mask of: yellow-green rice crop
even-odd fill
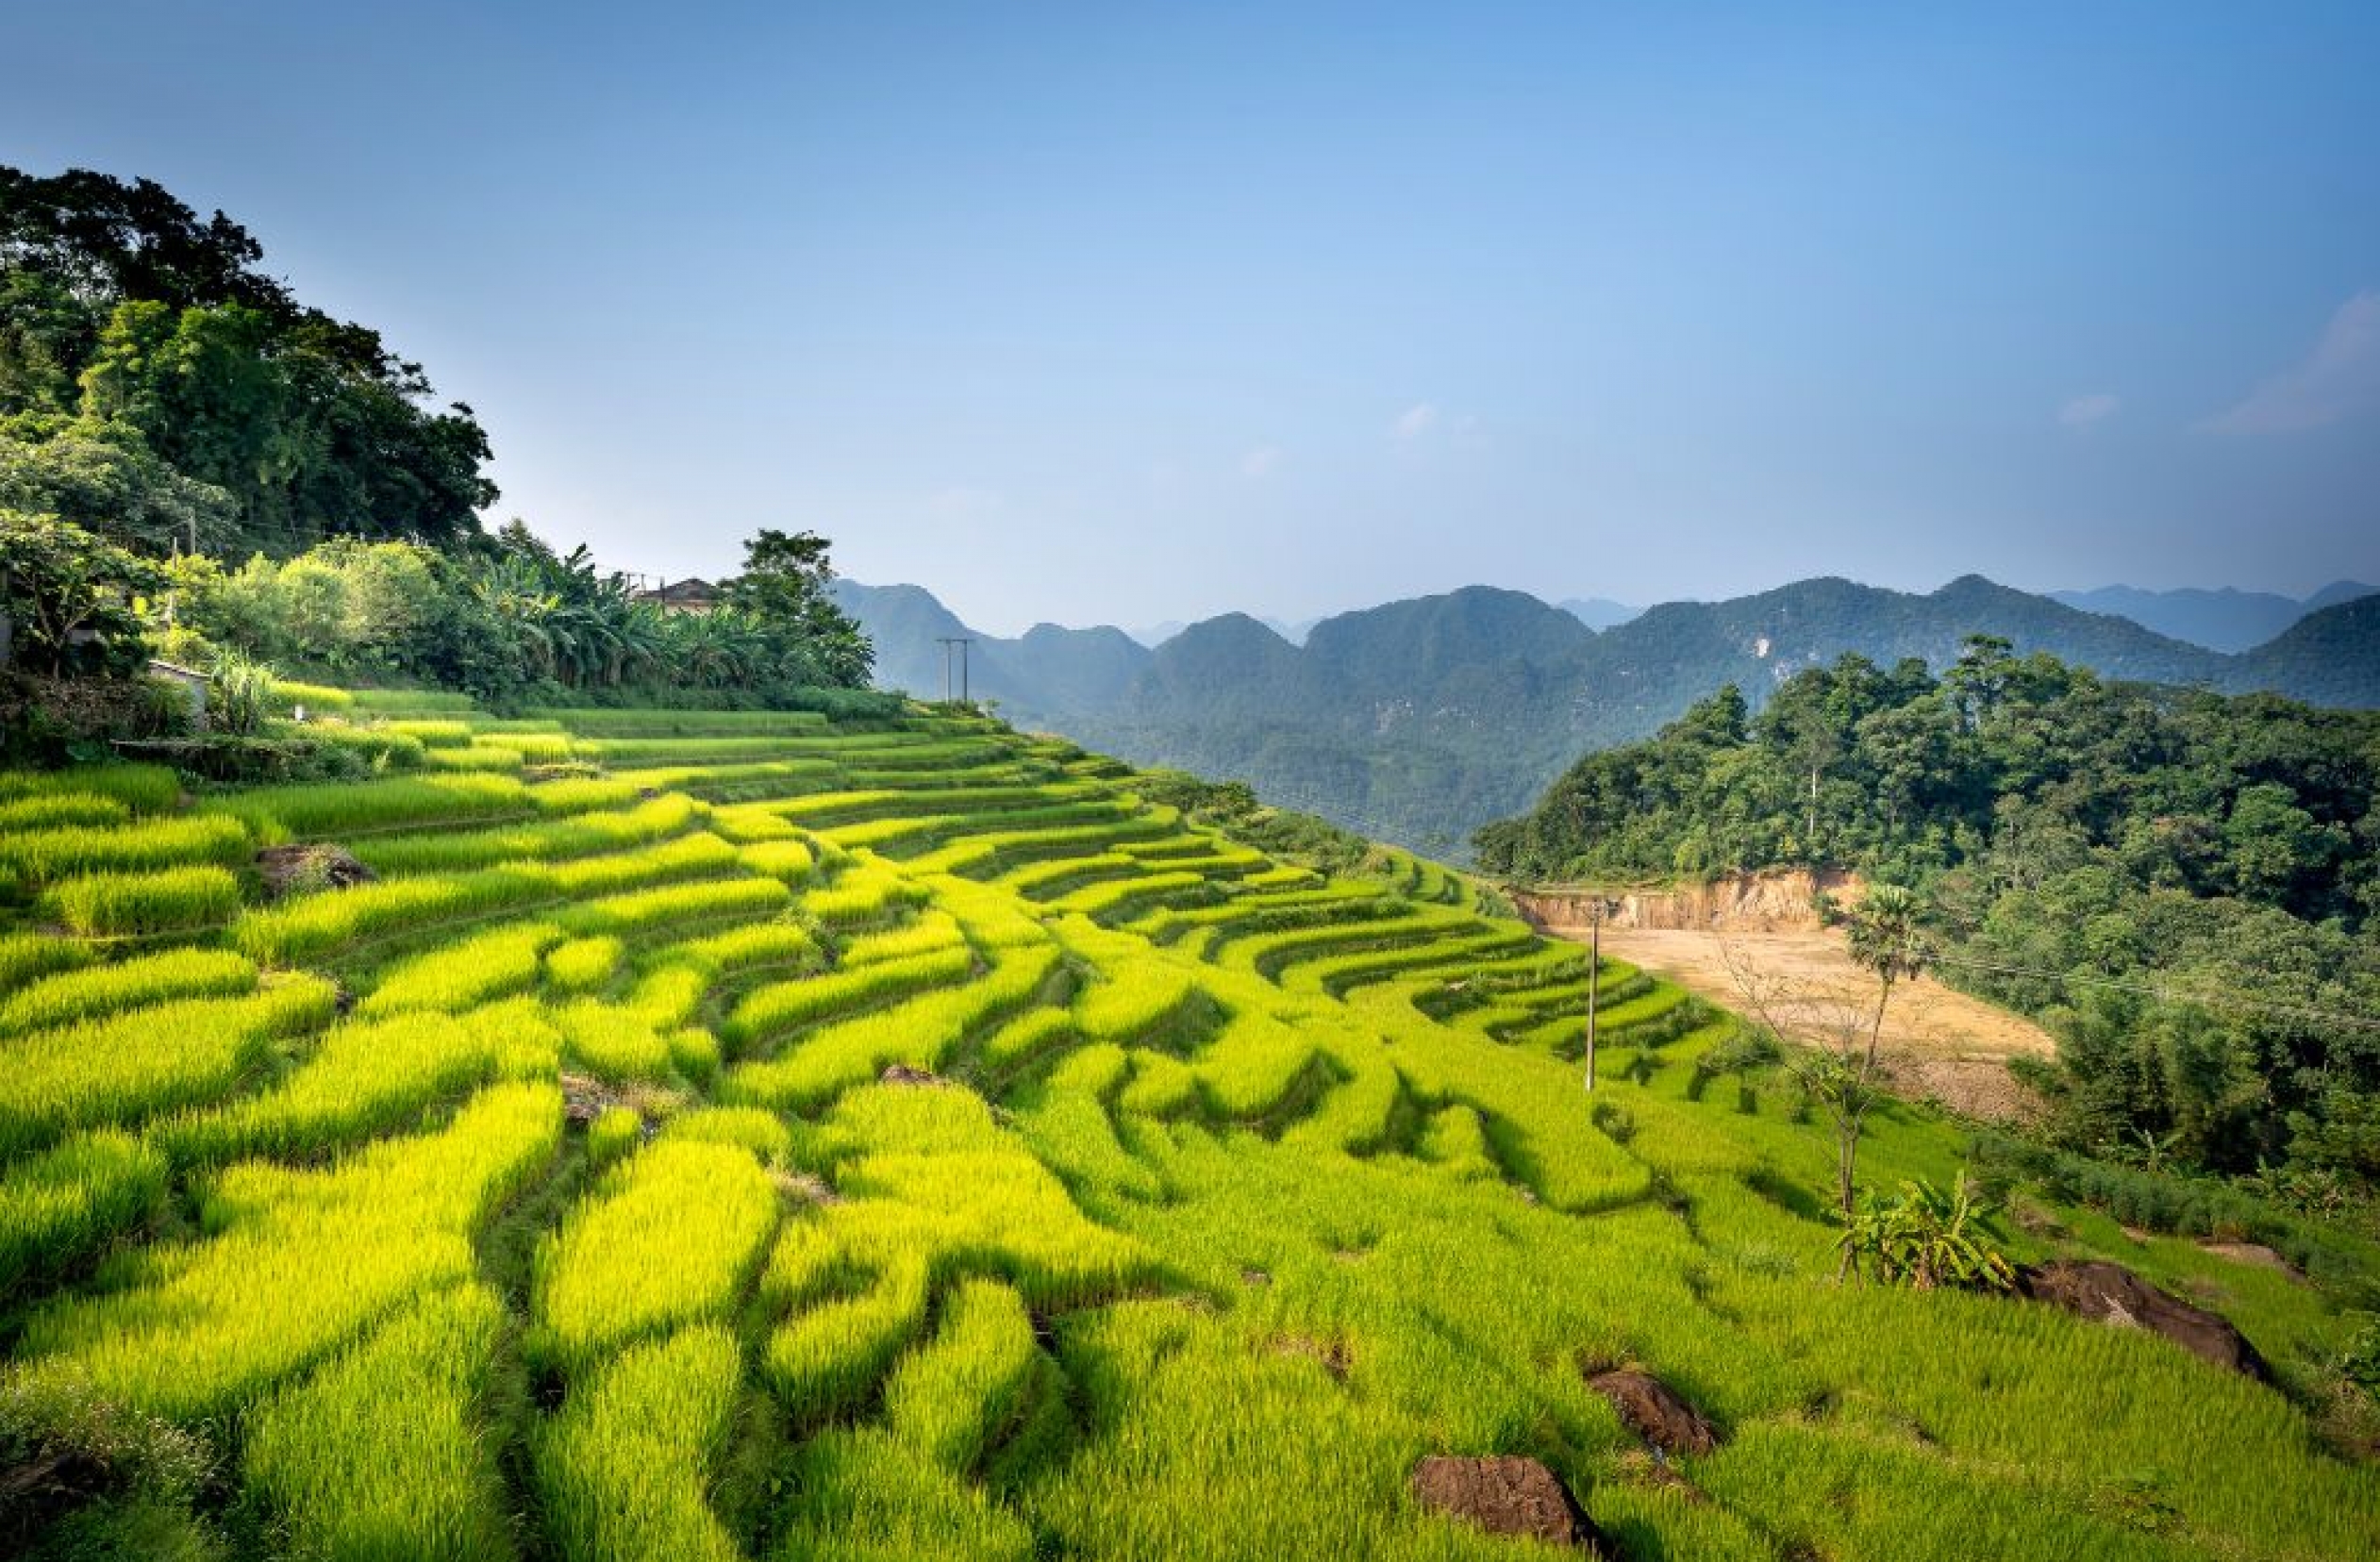
[[[93,796],[114,799],[137,814],[159,813],[175,806],[181,794],[180,776],[168,766],[142,764],[110,763],[46,773],[0,772],[0,803],[34,797]]]
[[[1015,1011],[1031,999],[1058,963],[1057,950],[1012,951],[988,972],[958,988],[939,990],[814,1028],[771,1060],[741,1065],[732,1072],[726,1088],[730,1099],[783,1108],[801,1109],[818,1105],[896,1062],[934,1071],[968,1034]],[[929,955],[908,965],[891,964],[866,968],[851,976],[907,970],[941,957]]]
[[[574,932],[625,934],[672,923],[777,915],[791,906],[793,899],[785,885],[773,879],[746,878],[664,887],[574,904],[558,920]]]
[[[555,1020],[562,1034],[565,1057],[600,1077],[616,1081],[657,1081],[668,1077],[674,1058],[668,1040],[651,1020],[629,1008],[582,1000],[555,1011]]]
[[[434,1009],[456,1013],[530,988],[539,978],[541,953],[561,937],[558,929],[541,922],[499,927],[404,961],[385,974],[358,1008],[366,1015],[389,1014],[409,1009]]]
[[[570,939],[547,951],[544,956],[546,981],[557,990],[565,993],[587,992],[606,985],[618,971],[624,948],[618,938],[603,936]]]
[[[123,1131],[101,1130],[75,1136],[10,1167],[0,1177],[0,1298],[8,1295],[28,1276],[58,1271],[145,1217],[162,1198],[168,1180],[164,1155]]]
[[[643,1120],[636,1110],[624,1105],[606,1107],[587,1127],[586,1151],[590,1164],[599,1170],[615,1163],[641,1142],[644,1131]]]
[[[699,832],[637,850],[585,857],[553,865],[547,870],[558,892],[573,896],[602,895],[671,880],[715,875],[737,868],[738,849],[713,834]]]
[[[380,873],[451,872],[528,860],[550,861],[620,850],[670,837],[687,828],[701,817],[701,806],[684,796],[664,796],[615,812],[595,812],[452,833],[391,836],[368,839],[355,845],[356,855]]]
[[[112,1014],[176,999],[234,995],[256,989],[257,968],[242,956],[229,952],[182,949],[137,956],[111,964],[63,972],[11,989],[14,995],[0,1002],[0,1035]]]
[[[582,1367],[601,1354],[641,1336],[683,1324],[724,1317],[754,1272],[778,1217],[777,1192],[765,1171],[748,1151],[735,1144],[669,1137],[645,1147],[611,1174],[537,1250],[532,1302],[538,1329],[533,1347],[566,1366]]]
[[[549,877],[538,867],[494,868],[453,876],[389,880],[332,892],[317,892],[250,911],[231,929],[233,943],[253,957],[270,964],[288,964],[319,958],[364,939],[399,930],[413,931],[429,924],[488,915],[556,898]]]
[[[174,1420],[197,1419],[236,1405],[344,1342],[386,1309],[430,1288],[467,1281],[475,1273],[470,1237],[488,1213],[552,1155],[559,1138],[562,1100],[552,1086],[513,1084],[484,1091],[440,1134],[381,1142],[327,1171],[295,1171],[258,1162],[235,1168],[218,1179],[201,1207],[206,1236],[141,1251],[105,1294],[61,1297],[32,1315],[22,1338],[24,1371],[35,1381],[84,1382],[99,1394]]]
[[[741,1562],[741,1553],[707,1499],[714,1467],[723,1456],[733,1426],[742,1366],[735,1337],[724,1327],[694,1327],[630,1350],[573,1391],[558,1415],[540,1428],[534,1446],[536,1479],[559,1553],[569,1562],[638,1562],[664,1557],[675,1562]]]
[[[208,801],[208,810],[248,823],[259,837],[275,839],[323,839],[384,830],[471,822],[527,812],[531,805],[528,794],[519,780],[492,774],[402,775],[360,783],[314,783],[260,789]]]
[[[99,794],[61,793],[33,795],[0,804],[0,839],[22,832],[69,827],[85,828],[114,827],[127,823],[131,813],[123,802]]]
[[[720,1029],[724,1039],[742,1048],[758,1045],[835,1014],[964,980],[974,968],[974,954],[962,943],[932,950],[907,958],[883,960],[858,967],[767,984],[740,1002]]]
[[[746,871],[768,875],[791,884],[799,884],[809,880],[817,871],[816,857],[807,843],[799,839],[785,839],[755,841],[741,847],[738,855],[741,864]]]
[[[92,963],[95,957],[92,949],[81,942],[36,934],[0,934],[0,992],[14,993],[44,975],[79,969]]]
[[[476,1562],[512,1555],[508,1497],[489,1427],[505,1313],[495,1295],[480,1285],[465,1285],[430,1291],[299,1385],[283,1389],[259,1404],[246,1419],[243,1471],[247,1486],[282,1517],[300,1554],[339,1562],[374,1562],[400,1555],[433,1562]]]
[[[127,1123],[221,1097],[263,1060],[272,1042],[325,1024],[332,1015],[335,993],[328,982],[297,976],[249,996],[178,1000],[125,1014],[27,1033],[0,1042],[0,1159],[35,1148],[76,1128]]]
[[[991,1280],[971,1279],[959,1284],[944,1302],[940,1327],[932,1341],[904,1362],[886,1386],[885,1414],[893,1435],[923,1458],[956,1473],[970,1473],[981,1464],[993,1439],[1020,1409],[1032,1380],[1038,1355],[1032,1323],[1014,1289]]]
[[[178,1162],[218,1165],[254,1154],[291,1159],[359,1141],[372,1135],[408,1126],[429,1104],[461,1093],[495,1075],[522,1039],[521,1026],[499,1008],[485,1008],[460,1019],[435,1012],[408,1013],[341,1024],[327,1032],[313,1055],[271,1090],[208,1111],[187,1115],[159,1125],[155,1135]],[[549,1032],[541,1051],[551,1059],[553,1044]]]
[[[240,910],[239,880],[222,867],[193,866],[145,872],[92,874],[54,883],[42,898],[42,907],[76,935],[98,938],[141,936],[192,931],[225,922]]]

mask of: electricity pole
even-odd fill
[[[952,651],[955,646],[958,654],[958,699],[963,703],[972,703],[968,675],[969,651],[974,642],[971,637],[937,637],[938,641],[945,647],[945,703],[950,703],[952,698]]]
[[[1595,1088],[1597,1058],[1597,1031],[1601,968],[1600,954],[1600,933],[1606,901],[1600,894],[1592,898],[1590,916],[1590,955],[1588,999],[1585,1058],[1585,1088],[1589,1093]]]

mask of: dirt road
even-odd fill
[[[1730,956],[1775,991],[1795,998],[1776,1005],[1781,1025],[1805,1039],[1827,1043],[1846,1019],[1872,1013],[1877,991],[1875,979],[1850,961],[1839,931],[1734,933],[1623,928],[1606,924],[1602,939],[1606,954],[1667,977],[1723,1006],[1741,1012],[1748,1005],[1728,966]],[[2002,1009],[1926,978],[1897,988],[1888,1009],[1880,1052],[1899,1092],[1920,1099],[1936,1098],[1964,1115],[2003,1121],[2025,1117],[2039,1108],[2038,1098],[2007,1073],[2006,1059],[2019,1055],[2052,1056],[2055,1043],[2039,1026]],[[1584,942],[1585,930],[1563,927],[1548,930]]]

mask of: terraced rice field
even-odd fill
[[[2220,1372],[2162,1340],[1998,1297],[1834,1287],[1828,1138],[1784,1087],[1707,1088],[1694,1064],[1732,1022],[1678,989],[1530,936],[1436,867],[1387,853],[1375,876],[1328,881],[1142,805],[1122,766],[984,723],[924,716],[847,729],[810,717],[558,711],[506,722],[382,695],[347,707],[405,768],[371,783],[183,798],[171,774],[132,768],[0,782],[0,1321],[8,1357],[0,1431],[58,1459],[0,1495],[0,1540],[27,1554],[607,1558],[1513,1557],[1555,1553],[1422,1509],[1407,1474],[1428,1454],[1532,1454],[1553,1468],[1624,1556],[1713,1558],[2369,1556],[2380,1548],[2380,1479],[2317,1438],[2308,1387],[2352,1326],[2330,1294],[2039,1198],[2011,1251],[2103,1251],[2227,1311],[2279,1370],[2279,1388]],[[1586,1379],[1621,1363],[1656,1371],[1720,1425],[1715,1453],[1655,1458]],[[1956,1125],[1895,1105],[1870,1140],[1867,1179],[1948,1178],[1964,1154]],[[340,845],[378,875],[264,902],[252,854],[284,844]],[[1603,1083],[1582,1090],[1580,1011],[1600,986]]]

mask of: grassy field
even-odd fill
[[[1832,1138],[1784,1082],[1715,1083],[1697,1064],[1733,1022],[1647,974],[1537,939],[1456,876],[1398,852],[1330,881],[1145,806],[1121,766],[986,723],[924,714],[843,728],[813,714],[550,711],[497,723],[452,701],[346,701],[307,698],[391,739],[382,780],[183,797],[153,768],[0,781],[0,1549],[34,1557],[1482,1558],[1556,1554],[1421,1510],[1406,1477],[1424,1454],[1523,1453],[1544,1460],[1628,1558],[2364,1558],[2380,1553],[2380,1471],[2343,1450],[2331,1374],[2380,1266],[2360,1242],[2302,1232],[2284,1273],[2018,1184],[1994,1234],[2014,1257],[2103,1255],[2232,1318],[2275,1369],[2270,1386],[2217,1370],[2164,1341],[2005,1297],[1833,1284]],[[1719,1426],[1716,1452],[1655,1458],[1586,1380],[1620,1364],[1659,1375]],[[1888,1105],[1868,1141],[1864,1180],[1950,1179],[1970,1159],[1969,1131],[1927,1108]],[[291,842],[347,847],[378,882],[266,898],[252,855]],[[1589,982],[1602,993],[1600,1084],[1582,1090],[1580,1016]]]

